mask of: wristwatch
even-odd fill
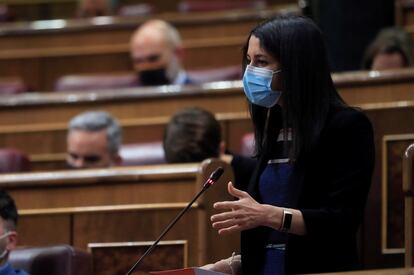
[[[282,222],[281,224],[280,231],[285,232],[289,232],[289,231],[291,227],[292,220],[293,214],[291,211],[284,209],[283,212]]]

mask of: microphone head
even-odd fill
[[[225,170],[221,167],[219,167],[214,171],[213,171],[209,178],[214,184],[222,175],[224,171]]]

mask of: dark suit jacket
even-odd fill
[[[356,237],[358,228],[361,223],[371,181],[374,164],[374,153],[373,130],[370,122],[364,114],[352,108],[332,108],[315,150],[306,156],[300,156],[295,163],[290,181],[292,192],[296,194],[295,208],[302,212],[307,232],[306,236],[289,235],[286,250],[286,274],[327,272],[357,269],[359,266]],[[264,247],[268,242],[270,228],[264,227],[259,227],[254,229],[243,231],[241,235],[241,246],[243,274],[247,275],[260,274],[265,252]],[[259,177],[267,162],[266,157],[260,157],[258,166],[248,186],[239,185],[242,189],[247,190],[257,201],[261,201],[257,191],[257,185]]]

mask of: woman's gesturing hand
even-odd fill
[[[238,198],[238,201],[228,201],[218,202],[214,204],[214,209],[227,210],[227,211],[212,216],[211,219],[213,228],[218,229],[218,234],[225,234],[253,228],[259,226],[267,226],[269,219],[276,218],[277,212],[275,207],[269,205],[261,204],[255,201],[248,193],[235,188],[230,181],[228,184],[228,191],[230,195]]]

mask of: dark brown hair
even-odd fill
[[[169,122],[165,130],[164,135],[163,145],[167,162],[171,163],[190,162],[199,162],[211,157],[218,157],[220,152],[221,133],[221,129],[220,125],[213,115],[209,112],[199,108],[186,108],[175,113]]]

